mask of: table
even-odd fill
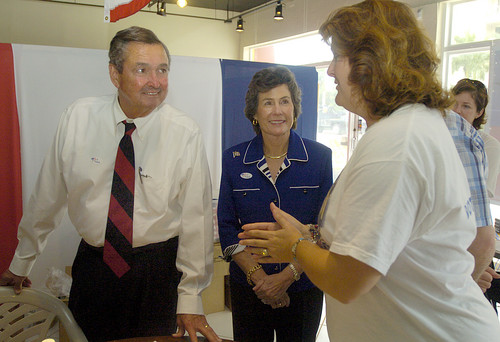
[[[175,338],[171,336],[159,336],[155,337],[140,337],[124,339],[112,341],[108,341],[111,342],[183,342],[190,341],[189,337],[187,336],[182,337],[184,338]],[[203,337],[198,336],[198,340],[199,342],[203,342],[208,341]],[[234,342],[232,341],[223,339],[223,342]]]

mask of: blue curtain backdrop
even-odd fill
[[[244,115],[245,101],[245,96],[250,82],[254,74],[261,69],[278,64],[230,60],[221,60],[222,80],[222,95],[223,99],[222,110],[222,150],[228,149],[232,146],[245,141],[251,140],[255,135],[250,122]],[[302,113],[298,120],[296,132],[303,137],[316,141],[317,113],[317,101],[318,75],[315,67],[295,66],[284,65],[294,73],[297,81],[302,91]]]

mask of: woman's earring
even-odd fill
[[[259,125],[258,124],[258,122],[255,118],[252,120],[252,124],[255,126]]]

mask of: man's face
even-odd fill
[[[149,114],[165,100],[168,90],[168,68],[169,62],[166,52],[161,44],[148,44],[133,42],[128,44],[125,53],[122,73],[119,73],[114,65],[109,66],[110,77],[113,84],[117,87],[120,106],[127,117],[132,118],[143,117]]]

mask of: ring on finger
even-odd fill
[[[269,252],[267,248],[264,248],[261,253],[261,255],[265,257],[269,256]]]

